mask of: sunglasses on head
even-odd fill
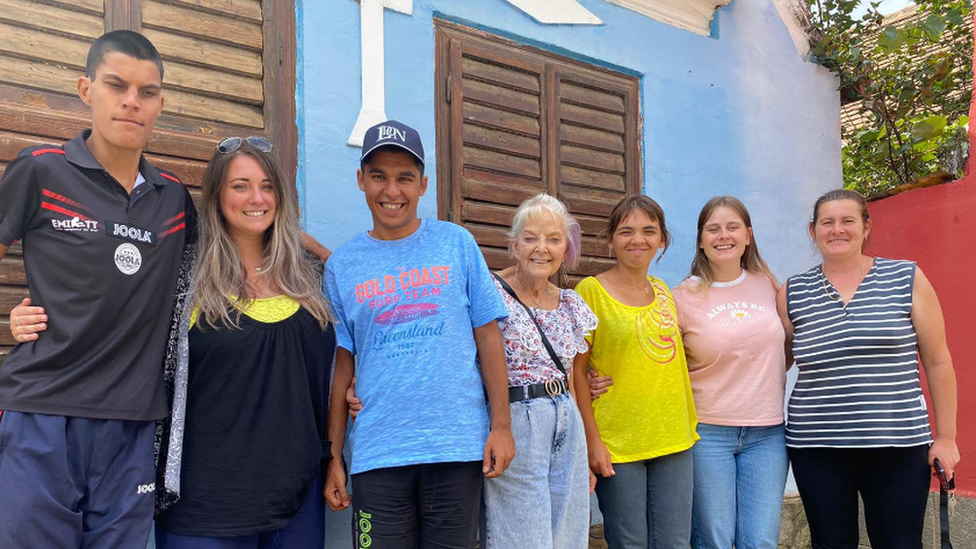
[[[222,154],[228,154],[238,150],[245,141],[252,146],[261,152],[270,153],[272,149],[272,143],[266,138],[259,136],[251,136],[246,138],[240,137],[229,137],[222,140],[216,147],[217,151]]]

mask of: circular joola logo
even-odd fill
[[[139,249],[134,245],[130,243],[123,243],[116,248],[114,255],[115,264],[122,274],[132,275],[139,271],[142,263],[142,258]]]

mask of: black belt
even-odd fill
[[[569,391],[565,379],[552,379],[542,383],[524,386],[509,387],[509,399],[511,403],[542,397],[554,397]]]

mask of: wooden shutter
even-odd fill
[[[610,267],[605,240],[599,236],[613,206],[624,196],[641,192],[638,116],[639,83],[636,78],[538,50],[455,24],[437,21],[437,88],[438,216],[461,224],[473,233],[493,270],[510,265],[507,233],[516,207],[527,198],[544,191],[563,200],[583,226],[583,258],[578,268],[562,273],[560,283],[571,288],[581,277],[595,274]]]
[[[297,165],[297,135],[294,98],[295,84],[296,42],[294,3],[275,0],[46,0],[0,0],[0,174],[23,147],[38,144],[64,142],[91,125],[88,109],[77,96],[76,80],[84,71],[87,52],[94,40],[108,30],[129,29],[142,32],[158,49],[164,61],[164,109],[146,148],[146,155],[155,165],[178,174],[197,199],[205,166],[221,137],[263,135],[274,142],[276,156],[293,182]],[[14,343],[9,333],[9,310],[28,294],[19,246],[13,246],[0,263],[0,360]]]

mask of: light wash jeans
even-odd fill
[[[776,549],[778,545],[783,497],[789,464],[786,450],[784,425],[753,427],[733,427],[699,423],[697,431],[701,438],[693,447],[694,469],[694,483],[692,548],[698,549]]]
[[[510,404],[512,429],[516,447],[516,457],[500,477],[485,480],[484,493],[486,508],[486,533],[481,537],[484,549],[513,549],[519,547],[538,549],[586,549],[588,545],[589,519],[589,488],[588,461],[583,424],[575,402],[568,393],[552,398],[543,397]]]
[[[598,476],[596,491],[601,512],[604,516],[605,536],[609,549],[689,549],[692,514],[693,462],[690,449],[678,453],[642,461],[626,463],[613,463],[615,475],[608,478]]]

